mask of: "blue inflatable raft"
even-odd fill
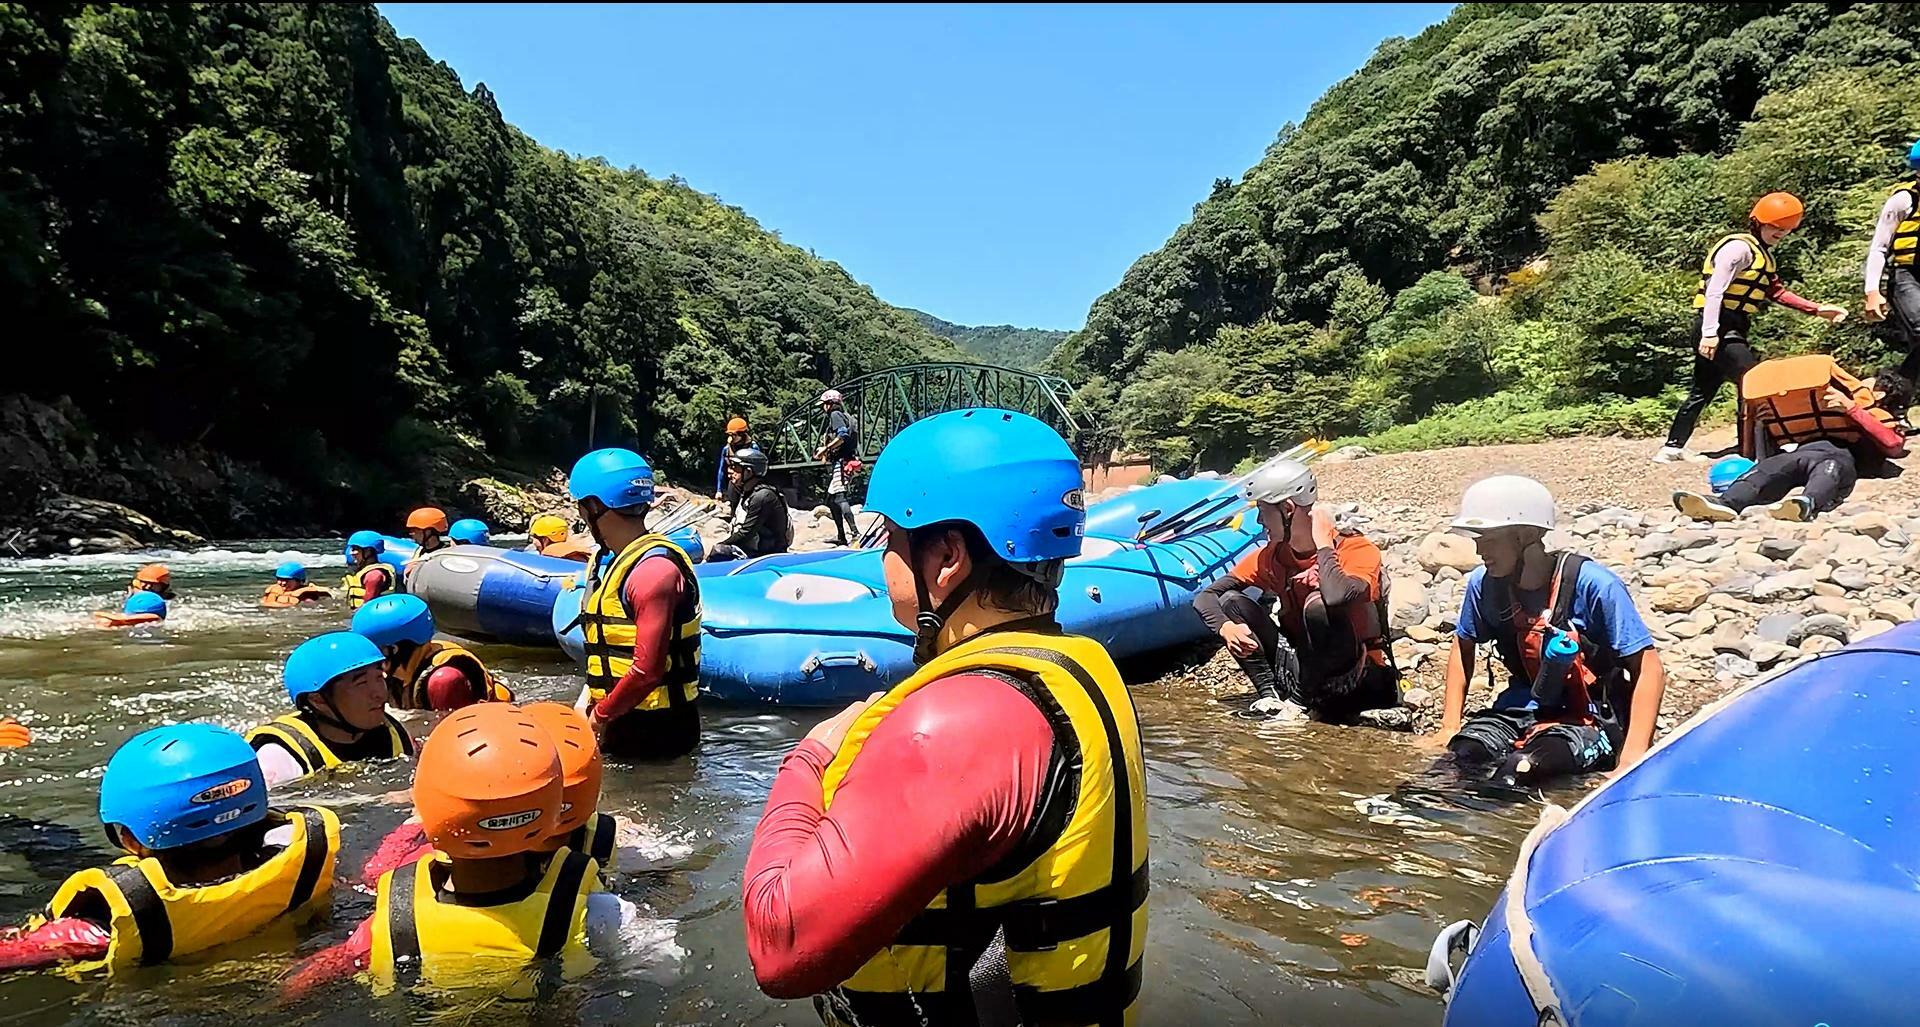
[[[1445,1023],[1454,1027],[1664,1027],[1675,1024],[1738,1024],[1756,1027],[1847,1027],[1920,1022],[1911,988],[1920,959],[1920,623],[1912,623],[1766,678],[1692,721],[1625,774],[1592,793],[1568,815],[1552,807],[1522,849],[1514,876],[1480,931],[1463,921],[1437,939],[1427,973],[1431,984],[1451,990]],[[1451,955],[1469,951],[1457,980],[1451,980]]]
[[[381,535],[384,545],[384,560],[402,569],[418,555],[418,545],[409,539],[386,535]],[[689,526],[670,532],[669,537],[689,553],[692,559],[697,562],[704,558],[704,543],[694,527]],[[343,540],[342,556],[351,563],[352,555],[350,549]],[[579,561],[554,561],[559,562],[572,562],[577,565]]]
[[[894,619],[882,576],[880,550],[777,555],[739,564],[702,567],[702,687],[710,694],[725,701],[803,706],[837,706],[890,686],[911,673],[912,634]],[[1060,621],[1066,630],[1098,639],[1120,658],[1203,637],[1207,629],[1191,607],[1191,597],[1231,567],[1257,541],[1259,529],[1251,517],[1170,542],[1134,543],[1140,513],[1169,516],[1228,486],[1221,481],[1181,482],[1146,488],[1097,506],[1088,519],[1109,534],[1088,534],[1082,556],[1069,563],[1061,589]],[[579,629],[572,625],[581,596],[567,593],[555,605],[553,622],[562,646],[577,662],[581,657]],[[1213,505],[1218,519],[1230,518],[1238,504],[1229,497]]]

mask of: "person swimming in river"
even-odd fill
[[[292,651],[283,668],[284,685],[296,711],[248,731],[245,739],[257,751],[267,785],[277,786],[346,762],[414,756],[414,743],[406,728],[386,712],[388,693],[384,654],[371,640],[349,631],[336,631],[310,638]]]
[[[275,571],[275,581],[270,584],[260,600],[260,605],[269,609],[294,607],[331,598],[332,592],[308,582],[306,568],[298,561],[289,561],[279,565]]]
[[[565,843],[584,818],[568,810],[565,762],[553,737],[529,712],[508,703],[483,703],[450,714],[423,745],[412,792],[422,831],[433,847],[412,861],[384,872],[376,882],[374,911],[344,943],[310,957],[290,978],[282,994],[289,999],[364,967],[377,994],[420,983],[434,987],[497,990],[511,997],[531,997],[556,982],[535,970],[536,961],[556,960],[561,978],[574,979],[625,948],[624,931],[640,917],[632,903],[603,890],[598,861]]]
[[[156,592],[136,591],[125,597],[120,612],[106,611],[95,611],[92,616],[96,627],[108,629],[119,629],[163,622],[168,614],[168,602]]]
[[[371,600],[354,613],[350,629],[373,642],[384,653],[389,705],[401,709],[453,710],[482,701],[512,701],[513,693],[497,681],[475,654],[461,645],[434,639],[436,630],[432,612],[423,600],[414,595],[387,595]]]
[[[362,530],[353,533],[347,540],[348,558],[347,576],[342,581],[350,609],[356,609],[369,600],[385,594],[402,590],[404,582],[395,565],[385,559],[385,539],[377,532]]]
[[[1459,767],[1490,773],[1492,783],[1512,788],[1563,776],[1630,767],[1649,749],[1666,680],[1658,653],[1625,585],[1606,567],[1579,554],[1549,552],[1542,541],[1555,524],[1555,501],[1545,486],[1529,478],[1499,474],[1468,487],[1451,530],[1473,538],[1484,565],[1468,574],[1446,674],[1440,738]],[[1492,643],[1511,677],[1489,708],[1462,719],[1477,644]]]
[[[269,808],[267,785],[253,749],[236,733],[210,724],[184,724],[150,729],[126,741],[109,760],[100,782],[99,815],[113,844],[127,854],[109,866],[75,872],[58,889],[42,913],[0,934],[0,969],[37,968],[72,962],[120,970],[163,963],[251,935],[277,922],[309,917],[329,907],[341,829],[333,813],[319,807]]]
[[[147,591],[169,601],[175,598],[170,570],[165,564],[153,563],[139,568],[129,584],[128,595]]]

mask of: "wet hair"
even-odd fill
[[[1877,403],[1882,409],[1895,416],[1904,416],[1912,402],[1915,386],[1914,381],[1902,373],[1899,365],[1892,365],[1877,372],[1873,377],[1875,390],[1883,394]]]
[[[923,549],[950,531],[956,532],[962,537],[973,566],[972,576],[977,595],[983,605],[1002,612],[1038,616],[1050,615],[1058,608],[1058,589],[1042,583],[1016,569],[994,551],[977,527],[963,521],[946,521],[909,531],[909,550],[916,558]]]

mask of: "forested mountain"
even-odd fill
[[[953,343],[964,353],[981,362],[1022,369],[1037,369],[1044,365],[1058,344],[1071,334],[1065,331],[1014,327],[1010,325],[982,326],[967,326],[957,325],[917,310],[908,310],[932,333]]]
[[[1387,40],[1360,71],[1331,89],[1238,180],[1221,179],[1162,249],[1140,258],[1053,359],[1081,383],[1083,402],[1106,409],[1126,441],[1171,465],[1228,463],[1305,435],[1373,432],[1426,419],[1382,438],[1389,445],[1485,440],[1581,430],[1656,429],[1669,410],[1657,394],[1679,380],[1689,350],[1690,296],[1706,244],[1740,225],[1754,196],[1785,188],[1807,200],[1806,224],[1777,250],[1789,281],[1807,297],[1860,306],[1859,268],[1881,198],[1903,176],[1905,148],[1920,131],[1920,8],[1902,4],[1466,4],[1417,38]],[[1818,346],[1867,362],[1881,351],[1856,320],[1838,331],[1785,311],[1765,315],[1755,334],[1769,352]]]
[[[718,425],[733,411],[768,418],[837,379],[951,350],[910,315],[882,303],[838,266],[782,242],[744,213],[682,183],[543,148],[504,120],[493,96],[394,31],[370,4],[216,4],[183,5],[0,4],[0,296],[7,296],[7,391],[64,403],[106,447],[186,448],[234,459],[344,513],[416,498],[427,455],[456,443],[468,459],[564,465],[586,448],[588,423],[597,420],[596,444],[636,444],[671,472],[705,462]],[[144,497],[165,506],[162,483]]]

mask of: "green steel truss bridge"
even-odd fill
[[[1084,428],[1070,411],[1073,389],[1066,379],[998,366],[957,362],[903,365],[872,373],[835,386],[858,430],[858,458],[870,464],[901,429],[915,421],[942,412],[973,407],[1001,408],[1026,413],[1056,428],[1078,451],[1083,444]],[[812,458],[825,431],[825,417],[816,401],[785,414],[767,449],[772,469],[790,471],[823,466]]]

